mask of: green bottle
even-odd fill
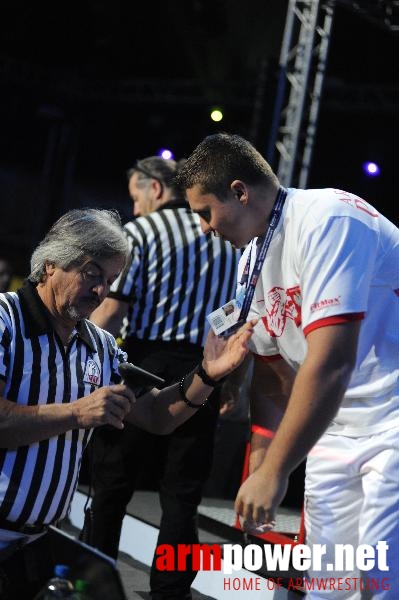
[[[73,594],[71,598],[74,600],[90,600],[89,589],[89,583],[85,580],[81,579],[77,579],[75,582],[74,590]]]

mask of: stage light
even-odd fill
[[[163,148],[158,151],[157,155],[161,157],[166,160],[172,160],[174,157],[173,153],[171,150],[164,148]]]
[[[223,119],[223,115],[222,111],[218,108],[214,108],[216,109],[212,109],[210,116],[211,118],[214,122],[219,122]]]
[[[365,174],[369,177],[375,177],[380,175],[380,168],[377,163],[370,161],[368,161],[363,164],[363,169]]]

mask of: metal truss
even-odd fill
[[[275,107],[267,156],[268,160],[273,164],[276,149],[278,153],[277,175],[284,186],[294,185],[298,187],[306,187],[314,142],[321,95],[328,51],[335,4],[334,0],[289,0],[287,15],[280,57],[280,68]]]
[[[357,82],[355,84],[327,78],[324,85],[323,106],[336,113],[372,115],[377,112],[381,115],[391,116],[396,118],[398,114],[399,98],[399,84],[361,84]]]
[[[274,167],[282,184],[288,186],[306,187],[316,132],[317,122],[335,7],[341,5],[394,33],[399,32],[399,0],[363,0],[358,2],[353,0],[289,0],[282,46],[280,54],[279,75],[275,104],[267,153],[267,157]],[[397,109],[398,86],[362,86],[357,85],[356,89],[350,86],[334,88],[326,101],[330,106],[340,107],[349,105],[356,106],[357,110],[369,111],[372,106],[380,106],[385,112],[394,114]],[[345,94],[351,98],[350,102],[342,102],[342,98]]]
[[[336,0],[337,4],[344,6],[363,17],[379,26],[392,32],[399,32],[399,0],[361,0],[357,1],[353,0]]]
[[[392,0],[387,3],[385,16],[384,21],[387,27],[391,30],[395,32],[399,32],[399,0]]]

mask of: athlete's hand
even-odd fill
[[[267,474],[261,466],[253,473],[248,478],[241,486],[238,492],[235,503],[235,509],[240,518],[241,525],[246,532],[255,534],[264,533],[270,530],[275,526],[277,509],[284,497],[288,486],[288,477],[280,476],[277,474]]]
[[[89,428],[107,424],[111,425],[119,429],[124,429],[123,419],[130,411],[136,399],[131,389],[123,384],[118,384],[99,388],[89,395],[79,399],[71,404],[71,409],[76,421],[76,427],[81,428]]]
[[[254,327],[257,322],[257,318],[244,324],[237,332],[226,339],[216,336],[212,330],[210,330],[205,344],[203,366],[207,374],[213,379],[217,380],[222,378],[233,371],[241,364],[248,352],[248,343],[254,331]]]

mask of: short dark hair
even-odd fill
[[[237,178],[248,184],[257,185],[262,184],[268,186],[278,186],[278,179],[268,163],[249,141],[237,135],[224,133],[219,133],[206,137],[194,150],[180,170],[176,177],[177,182],[183,190],[191,189],[196,184],[200,185],[202,193],[212,193],[222,200],[226,197],[229,191],[231,182]]]

